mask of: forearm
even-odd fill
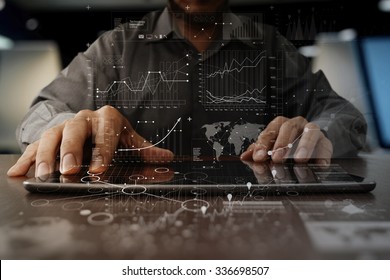
[[[323,111],[320,116],[312,121],[317,124],[326,135],[333,145],[333,157],[355,156],[366,144],[367,124],[362,114],[350,104],[346,103],[347,104],[340,104],[338,108],[334,108],[330,111]],[[333,114],[332,111],[336,111]]]
[[[352,103],[335,93],[332,89],[323,73],[320,71],[312,75],[311,81],[315,81],[313,88],[318,90],[312,90],[308,101],[308,106],[307,119],[312,122],[316,123],[331,142],[333,146],[333,157],[355,156],[365,145],[367,130],[367,124],[365,119],[361,112],[354,107]]]
[[[61,123],[66,120],[74,117],[77,112],[83,109],[94,109],[94,103],[92,91],[93,85],[93,78],[90,74],[88,66],[88,62],[89,58],[81,52],[52,82],[39,93],[28,112],[18,127],[16,133],[18,144],[23,152],[28,145],[39,139],[43,131]]]
[[[297,88],[289,87],[285,97],[286,101],[291,95],[290,92],[298,91],[302,94],[296,96],[287,107],[288,116],[293,117],[298,115],[304,117],[310,122],[317,124],[322,131],[331,142],[333,146],[333,157],[355,156],[365,145],[367,130],[367,124],[363,115],[351,103],[334,92],[322,71],[311,73],[311,69],[307,68],[307,72],[303,74],[299,80]]]

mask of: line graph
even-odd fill
[[[260,96],[266,87],[263,87],[261,90],[257,89],[257,88],[251,91],[252,90],[247,90],[243,93],[241,95],[235,96],[225,96],[219,97],[215,96],[210,92],[206,89],[206,97],[210,100],[208,103],[220,104],[227,103],[238,103],[242,104],[245,102],[254,102],[258,104],[266,104],[266,100],[265,102]],[[255,92],[258,95],[254,96]]]
[[[235,21],[231,27],[232,28],[225,28],[223,31],[223,38],[226,39],[254,40],[263,40],[264,35],[263,34],[263,13],[242,13],[239,17],[239,21]],[[230,14],[224,14],[224,21],[226,21],[230,18]]]
[[[216,75],[220,75],[222,79],[226,74],[228,74],[233,72],[237,72],[239,73],[244,70],[251,68],[256,68],[263,59],[265,59],[265,51],[263,51],[253,60],[249,59],[251,58],[245,57],[245,58],[241,63],[234,59],[231,62],[229,66],[227,61],[222,70],[218,70],[212,73],[207,75],[207,78],[212,78],[218,76]],[[250,64],[248,65],[245,64]]]
[[[167,160],[164,156],[160,157],[151,149],[154,147],[170,150],[175,156],[175,162],[182,159],[184,147],[183,140],[183,136],[185,133],[183,129],[183,117],[181,116],[171,121],[151,120],[138,120],[133,124],[132,128],[124,127],[115,135],[118,137],[126,137],[126,142],[116,147],[113,161],[117,163],[148,162],[163,162]],[[144,139],[139,139],[136,134],[141,135]]]
[[[155,94],[160,83],[168,83],[168,88],[172,89],[173,83],[184,82],[188,83],[189,81],[188,79],[184,80],[178,80],[174,79],[170,80],[165,77],[161,71],[149,71],[145,77],[141,75],[141,79],[137,83],[133,83],[130,79],[121,81],[115,81],[111,84],[107,90],[101,90],[97,89],[96,92],[99,94],[111,94],[115,96],[120,93],[119,89],[114,87],[120,87],[122,84],[124,88],[131,92],[142,92],[147,90],[153,94]],[[149,78],[152,74],[156,74],[161,78],[155,79]],[[152,85],[150,84],[155,83]]]
[[[139,151],[149,149],[153,147],[155,147],[162,143],[169,137],[171,133],[175,131],[175,129],[180,122],[181,120],[181,118],[179,118],[171,129],[168,129],[167,134],[161,139],[155,143],[153,143],[150,145],[142,147],[134,147],[134,146],[131,148],[123,148],[117,149],[118,152],[135,151]],[[124,129],[126,129],[125,127]]]
[[[186,104],[185,98],[179,96],[179,92],[183,91],[178,89],[180,84],[186,84],[190,82],[188,70],[190,57],[188,55],[175,62],[168,61],[163,61],[159,63],[156,70],[148,70],[143,72],[133,73],[129,73],[130,75],[120,80],[115,80],[104,89],[96,88],[95,93],[95,100],[98,107],[107,104],[117,107],[121,106],[126,107],[141,108],[160,107],[178,107]]]
[[[221,26],[225,27],[225,25],[230,25],[230,26],[234,23],[230,22],[215,22],[213,28],[210,30],[203,28],[197,33],[193,35],[193,38],[196,39],[200,37],[200,35],[204,35],[205,38],[209,40],[212,40],[214,37],[214,35],[218,26],[219,25],[223,25]]]
[[[266,93],[268,88],[265,82],[265,67],[267,58],[265,50],[250,50],[230,50],[222,51],[212,56],[202,64],[200,76],[201,78],[201,84],[199,92],[199,97],[201,102],[206,110],[237,111],[245,110],[249,111],[262,111],[267,104],[267,97]]]

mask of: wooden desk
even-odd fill
[[[0,155],[0,259],[372,259],[389,259],[390,252],[390,154],[364,155],[358,160],[344,160],[342,165],[352,173],[377,180],[377,188],[370,194],[347,194],[253,197],[251,199],[236,197],[231,202],[225,197],[199,197],[198,203],[209,203],[206,213],[199,211],[199,205],[193,205],[194,197],[172,197],[164,199],[147,195],[120,196],[93,194],[80,197],[60,195],[27,193],[22,184],[24,178],[7,178],[6,171],[17,159],[18,155]]]

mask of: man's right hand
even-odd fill
[[[171,161],[174,156],[172,152],[168,150],[156,147],[144,148],[153,145],[135,132],[128,120],[117,110],[110,106],[105,106],[95,111],[83,110],[77,113],[75,117],[49,129],[44,132],[39,140],[29,145],[24,152],[15,165],[8,170],[8,176],[24,176],[35,163],[35,176],[38,177],[56,171],[57,154],[60,154],[60,164],[59,169],[62,174],[73,174],[78,172],[83,162],[84,150],[84,145],[88,139],[92,139],[94,146],[92,157],[89,169],[90,173],[98,173],[104,171],[111,162],[115,151],[119,145],[125,148],[135,149],[140,148],[139,153],[143,160],[152,162],[154,157],[162,161]]]

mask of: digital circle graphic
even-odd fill
[[[299,193],[296,191],[288,191],[285,193],[289,196],[299,196]]]
[[[128,195],[138,195],[146,192],[146,188],[143,186],[138,185],[136,186],[127,186],[123,188],[122,189],[122,193]]]
[[[154,170],[156,173],[162,174],[167,173],[171,170],[169,168],[163,167],[159,167]]]
[[[67,202],[69,203],[65,203],[62,207],[63,210],[68,211],[81,210],[84,205],[84,203],[80,202]]]
[[[35,200],[31,202],[31,206],[36,207],[40,207],[45,206],[49,204],[49,200],[45,199],[37,199],[39,200]]]
[[[101,212],[97,212],[99,213],[95,213],[88,216],[87,221],[92,225],[102,226],[105,225],[109,224],[113,221],[114,217],[111,213]]]
[[[182,203],[182,208],[188,211],[195,212],[202,212],[202,208],[203,210],[205,206],[207,210],[208,206],[209,208],[209,204],[207,201],[195,199],[191,199],[193,200],[187,200],[183,202]]]
[[[207,190],[206,190],[202,188],[196,188],[196,187],[192,189],[191,190],[190,192],[195,195],[203,195],[207,193]]]
[[[95,182],[100,181],[100,177],[93,175],[88,175],[90,176],[85,176],[81,178],[81,182],[86,183]]]
[[[133,181],[137,181],[145,179],[145,176],[140,174],[134,174],[130,176],[129,175],[129,179]]]

